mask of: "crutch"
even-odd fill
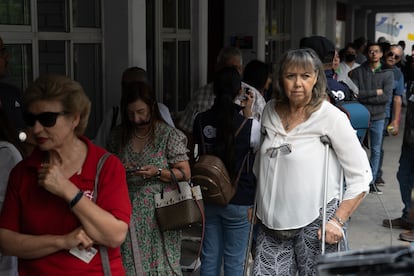
[[[325,252],[326,230],[327,216],[327,210],[328,198],[327,200],[328,192],[328,186],[329,164],[329,151],[331,146],[331,142],[329,137],[326,135],[324,135],[320,137],[321,144],[322,143],[325,147],[325,163],[324,170],[325,168],[324,179],[324,186],[323,190],[324,194],[322,212],[322,238],[321,253],[324,254]],[[340,193],[339,200],[342,201],[343,195],[343,170],[341,169],[339,182],[340,184]],[[338,251],[340,251],[340,243],[338,243]]]
[[[325,149],[325,159],[324,157],[325,162],[324,185],[324,189],[323,187],[324,194],[322,212],[322,241],[321,248],[322,254],[325,254],[326,229],[326,223],[327,219],[326,216],[327,206],[328,182],[328,178],[329,156],[329,149],[331,145],[331,143],[330,138],[326,135],[324,135],[320,137],[320,142],[324,145]]]
[[[255,200],[254,201],[252,215],[251,219],[251,223],[249,233],[248,243],[246,251],[244,266],[243,274],[244,276],[248,276],[247,271],[248,271],[249,257],[251,249],[252,244],[253,234],[254,229],[256,212],[257,194],[258,186],[256,186]]]

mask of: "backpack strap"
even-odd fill
[[[250,149],[245,156],[239,169],[237,176],[235,180],[235,184],[238,185],[238,182],[240,178],[242,172],[247,160],[250,153]]]
[[[240,132],[246,123],[247,123],[248,119],[249,118],[244,118],[243,122],[241,124],[238,129],[237,129],[235,133],[235,137],[237,137]]]

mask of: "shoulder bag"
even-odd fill
[[[165,192],[163,188],[161,192],[154,195],[155,205],[155,213],[158,224],[161,231],[173,230],[177,230],[185,228],[192,224],[196,223],[203,222],[204,210],[203,200],[201,190],[199,186],[194,186],[188,181],[182,181],[178,182],[172,170],[170,168],[170,172],[172,183],[178,188],[171,191]]]

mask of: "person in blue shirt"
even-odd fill
[[[395,45],[390,45],[390,47],[386,52],[383,59],[383,67],[385,68],[392,69],[394,74],[394,82],[393,91],[386,106],[384,124],[384,135],[391,134],[395,136],[399,134],[399,127],[400,117],[402,102],[402,98],[404,91],[404,76],[401,70],[397,65],[401,59],[403,54],[403,50],[400,45],[394,44]],[[380,185],[380,186],[385,184],[385,182],[382,178],[382,167],[384,151],[381,148],[381,155],[379,168],[375,182],[377,186]]]

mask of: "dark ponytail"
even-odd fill
[[[216,117],[217,127],[216,140],[217,138],[216,149],[216,153],[223,161],[233,179],[235,178],[234,171],[234,141],[235,139],[234,134],[236,130],[234,127],[234,119],[237,113],[236,105],[234,104],[234,100],[240,92],[241,86],[241,76],[235,68],[231,67],[225,67],[218,71],[215,76],[214,86],[215,100],[214,104],[212,108]]]

